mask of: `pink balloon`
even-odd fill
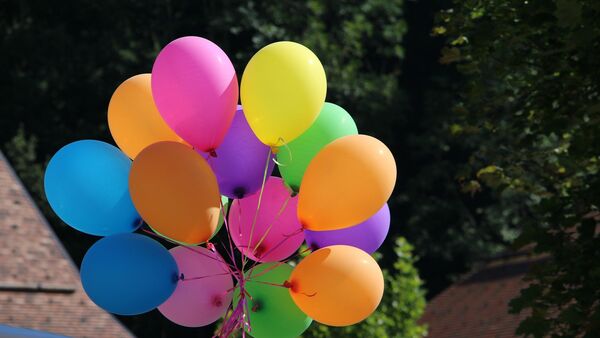
[[[293,197],[281,178],[275,177],[269,177],[265,185],[259,210],[256,216],[256,220],[252,231],[253,222],[258,205],[260,191],[241,199],[233,200],[229,214],[229,228],[231,237],[238,249],[253,260],[261,262],[273,262],[283,260],[296,252],[304,240],[304,235],[300,223],[297,218],[297,197]]]
[[[233,282],[227,266],[217,254],[203,247],[187,247],[179,246],[169,250],[177,263],[180,273],[183,274],[184,280],[180,280],[173,294],[158,309],[166,318],[177,324],[188,327],[198,327],[211,324],[223,316],[232,300],[233,292]]]
[[[155,103],[161,115],[167,124],[181,137],[198,150],[209,152],[217,148],[222,141],[232,121],[238,101],[238,82],[234,67],[224,51],[211,41],[200,37],[188,36],[174,40],[162,49],[154,62],[151,80],[152,92]]]

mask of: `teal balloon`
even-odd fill
[[[291,297],[287,288],[266,284],[260,282],[282,285],[289,277],[293,269],[289,264],[274,262],[259,265],[246,273],[247,281],[245,285],[246,291],[253,299],[246,298],[248,302],[250,326],[251,330],[247,331],[253,338],[294,338],[299,336],[312,324],[312,319],[302,312],[295,304]],[[234,306],[239,302],[239,288],[237,288],[234,295]]]
[[[83,288],[92,301],[105,310],[109,312],[121,315],[134,315],[148,312],[165,302],[172,294],[177,286],[179,274],[177,263],[168,250],[156,241],[143,235],[132,233],[126,233],[104,237],[92,245],[83,258],[80,271]]]
[[[117,148],[104,142],[93,140],[81,140],[69,144],[60,149],[51,159],[45,171],[44,186],[46,197],[52,209],[65,223],[78,230],[91,235],[104,236],[120,233],[134,232],[141,224],[141,218],[134,206],[131,199],[128,186],[128,178],[131,165],[131,160]]]
[[[287,145],[287,150],[285,146],[280,147],[277,156],[277,161],[279,164],[279,170],[286,184],[296,192],[298,192],[305,171],[310,162],[323,147],[333,141],[344,136],[358,134],[358,130],[354,121],[348,112],[339,106],[332,103],[325,102],[325,103],[314,123],[300,136]]]

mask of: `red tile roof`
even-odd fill
[[[96,306],[87,296],[81,286],[78,271],[55,235],[12,170],[4,156],[0,152],[0,322],[12,326],[31,328],[74,337],[133,337],[131,333],[113,317]]]
[[[508,304],[510,300],[516,297],[527,284],[523,279],[530,266],[544,258],[533,256],[525,251],[517,254],[498,258],[491,261],[482,268],[467,276],[435,297],[428,303],[425,314],[420,321],[428,325],[428,338],[500,338],[517,337],[515,331],[521,321],[527,316],[526,312],[516,315],[508,314]]]

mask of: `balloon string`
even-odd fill
[[[279,266],[284,264],[302,255],[307,252],[313,250],[309,247],[307,247],[307,248],[291,256],[284,260],[275,262],[276,263],[263,270],[259,273],[255,275],[252,274],[252,270],[256,265],[252,266],[252,267],[249,271],[249,276],[246,281],[250,281],[263,275],[264,275],[273,270]]]
[[[303,232],[303,229],[302,228],[298,228],[298,229],[291,233],[286,235],[285,233],[283,236],[284,237],[292,237],[298,234]]]
[[[222,199],[219,199],[220,206],[224,224],[226,229],[230,252],[228,252],[231,258],[235,270],[239,272],[240,270],[235,259],[235,252],[233,246],[232,240],[230,234],[230,228],[228,222],[227,216],[225,212],[225,209],[223,204]],[[226,251],[227,251],[227,247],[223,246],[225,250]],[[242,276],[243,274],[243,266],[242,268]]]
[[[223,323],[224,325],[226,321],[229,317],[232,310],[233,303],[230,303],[227,308],[224,315]],[[216,333],[216,334],[211,337],[214,338],[222,337],[223,328],[224,326],[222,325]]]
[[[302,232],[303,230],[300,228],[293,233],[288,235],[284,235],[284,238],[274,246],[268,250],[267,251],[262,257],[265,257],[278,248],[290,238],[297,234]],[[252,266],[250,269],[250,271],[249,275],[251,275],[251,272],[254,267],[260,262],[256,261]],[[292,258],[287,258],[286,262],[290,260]]]
[[[250,333],[252,329],[251,326],[250,310],[248,301],[245,297],[244,302],[244,320],[243,324],[247,329]],[[243,331],[243,336],[245,336],[245,330],[241,330]]]
[[[263,174],[263,178],[256,208],[250,232],[249,243],[252,243],[252,240],[255,226],[258,215],[261,205],[263,195],[267,177],[270,159],[271,159],[272,151],[270,148],[267,158]],[[242,270],[244,269],[246,262],[246,256],[242,251]]]
[[[291,149],[289,147],[288,143],[281,137],[278,138],[278,143],[280,143],[281,142],[283,147],[285,148],[288,154],[289,158],[289,159],[288,163],[285,163],[285,164],[278,161],[276,157],[273,158],[273,162],[274,162],[279,166],[285,167],[290,165],[293,161]]]
[[[232,267],[236,270],[235,271],[231,271],[231,275],[239,282],[237,283],[241,283],[242,278],[244,278],[243,276],[243,272],[239,272],[241,271],[236,267]],[[227,252],[227,248],[223,242],[221,242],[221,245],[227,254],[227,255],[231,261],[235,262],[235,258],[234,254],[233,254],[228,251]]]
[[[245,299],[243,296],[233,310],[231,314],[227,320],[223,324],[218,336],[221,337],[227,337],[231,335],[238,327],[242,326],[245,319],[244,313],[244,307]]]
[[[268,234],[275,223],[279,218],[287,207],[288,204],[292,197],[290,194],[283,203],[275,218],[271,223],[264,234],[259,242],[255,246],[252,252],[254,256],[257,249],[264,240]],[[275,247],[270,249],[265,253],[261,255],[261,259],[267,257],[273,250],[281,245],[279,242]],[[256,261],[252,265],[249,270],[249,278],[253,277],[252,276],[253,268],[260,262]],[[286,237],[286,235],[283,236]]]
[[[255,275],[251,274],[254,268],[258,263],[255,263],[249,270],[249,276],[246,280],[252,280],[253,278],[257,278],[273,270],[279,266],[297,258],[307,252],[312,251],[312,248],[308,247],[307,248],[301,251],[300,251],[284,260],[279,261],[275,262],[275,263],[259,273]]]
[[[218,276],[226,275],[230,275],[229,271],[225,273],[214,274],[202,276],[197,277],[185,278],[181,279],[182,282],[184,282],[196,280]],[[230,291],[229,289],[228,291]]]
[[[221,337],[227,337],[239,328],[242,328],[242,335],[245,336],[244,328],[249,331],[251,330],[249,319],[246,303],[247,303],[246,297],[250,297],[248,293],[245,289],[246,278],[243,271],[245,267],[238,267],[234,248],[232,241],[230,228],[227,215],[225,215],[224,208],[221,201],[221,209],[223,214],[224,226],[225,224],[229,245],[229,252],[222,241],[221,245],[227,253],[230,259],[233,263],[236,271],[235,276],[238,281],[238,285],[234,288],[240,288],[240,298],[235,309],[233,309],[229,318],[225,320],[218,335]],[[244,256],[242,251],[242,261]]]
[[[238,202],[238,224],[242,224],[242,216],[243,212],[242,211],[242,203]],[[238,227],[238,237],[242,237],[242,229],[245,227],[239,226]]]
[[[237,265],[235,266],[230,265],[232,264],[227,264],[227,268],[230,274],[239,282],[241,277],[240,278],[240,273],[238,268],[237,270]],[[222,247],[228,255],[233,263],[236,264],[234,257],[230,255],[222,241],[220,241]],[[225,260],[219,252],[216,249],[212,251],[224,262],[225,262]]]
[[[265,269],[259,273],[255,275],[252,275],[253,270],[256,265],[252,266],[249,270],[249,276],[247,279],[247,281],[254,281],[253,279],[261,276],[266,274],[271,271],[285,263],[286,262],[280,261],[278,261],[274,264]]]
[[[258,283],[273,286],[285,288],[289,288],[289,286],[284,284],[271,283],[269,282],[255,280],[254,283]]]
[[[172,244],[178,245],[182,247],[204,256],[211,259],[227,265],[231,265],[224,261],[225,260],[220,260],[209,255],[204,254],[204,253],[199,251],[193,250],[193,246],[188,245],[176,242],[164,236],[154,232],[146,229],[142,229],[142,231],[155,237],[161,238],[162,239]]]
[[[257,243],[252,251],[252,254],[255,255],[256,251],[268,235],[271,230],[273,226],[279,219],[283,212],[287,207],[288,204],[291,199],[291,195],[289,195],[284,201],[277,214],[275,218],[269,225],[265,232]],[[266,255],[264,255],[260,258],[262,258],[266,257]]]

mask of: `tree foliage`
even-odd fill
[[[476,149],[469,158],[465,178],[474,194],[481,189],[494,193],[505,205],[507,210],[521,215],[518,226],[520,233],[514,246],[535,244],[535,253],[549,254],[549,260],[533,269],[527,279],[532,283],[510,304],[514,313],[528,310],[528,315],[518,328],[517,333],[537,337],[596,337],[600,335],[600,238],[597,230],[600,183],[598,174],[600,157],[600,21],[600,2],[584,0],[520,1],[466,0],[455,3],[454,7],[441,13],[434,34],[447,36],[448,45],[442,50],[441,62],[455,64],[465,78],[460,99],[454,110],[459,119],[453,128],[456,136],[469,142],[477,142]]]

